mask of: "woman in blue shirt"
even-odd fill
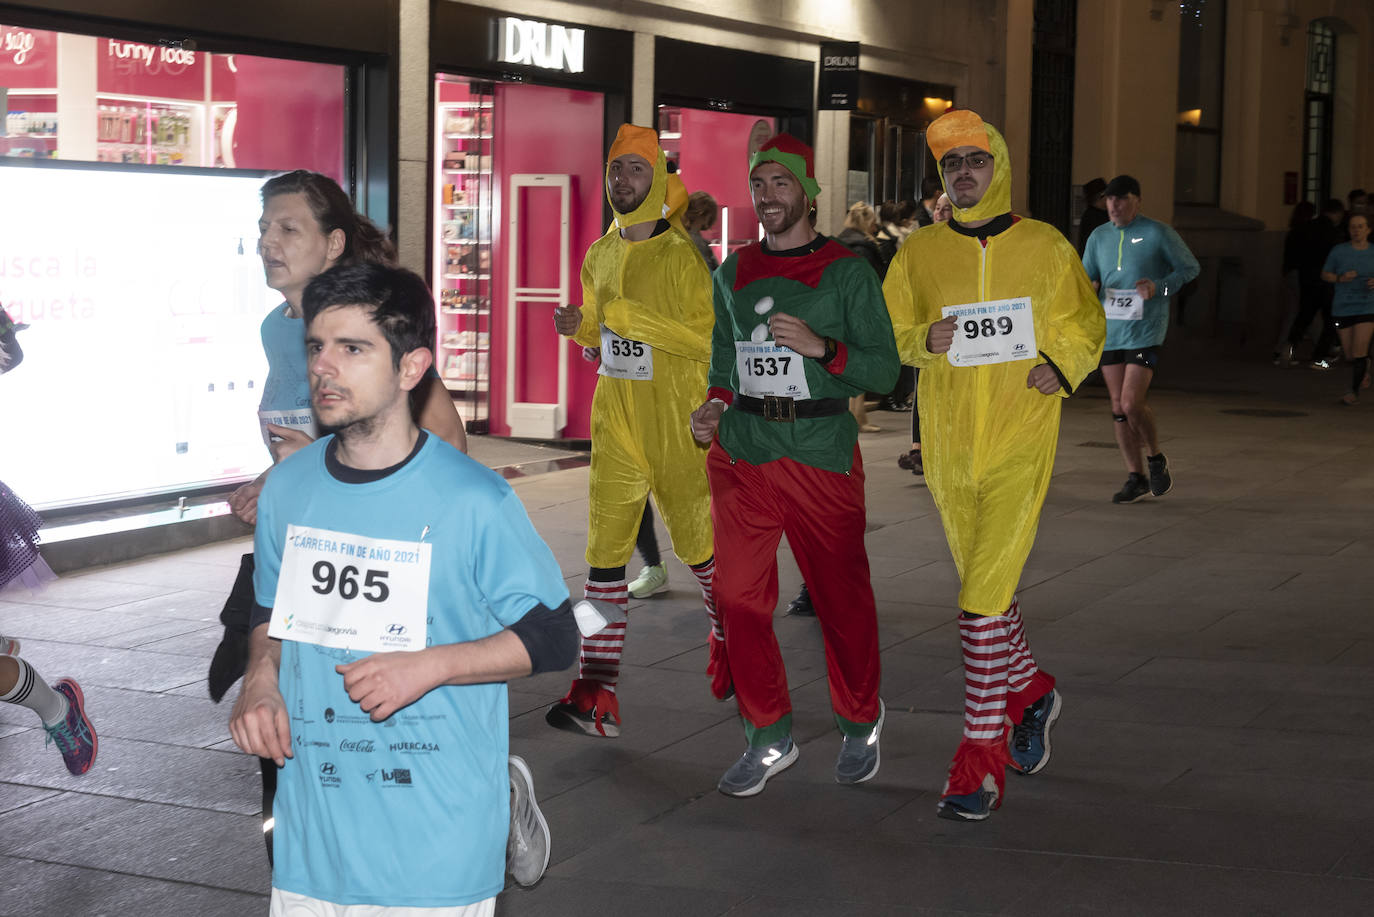
[[[1370,342],[1374,332],[1374,250],[1369,241],[1369,217],[1356,212],[1349,219],[1350,242],[1337,245],[1329,253],[1321,273],[1322,280],[1334,285],[1332,312],[1342,350],[1352,364],[1351,390],[1342,398],[1342,403],[1349,405],[1358,404],[1358,391],[1369,384],[1368,367]]]

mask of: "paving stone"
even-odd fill
[[[45,747],[43,730],[36,728],[0,739],[0,759],[5,762],[7,780],[16,784],[153,802],[184,805],[234,814],[255,814],[261,810],[260,783],[256,760],[242,754],[189,748],[112,737],[100,739],[98,755],[92,770],[79,777],[69,775],[55,749]]]
[[[25,640],[22,645],[23,657],[49,680],[65,675],[73,676],[84,688],[89,684],[152,691],[167,690],[203,679],[208,668],[208,660],[191,657],[69,642],[53,642],[45,640]]]
[[[9,812],[20,809],[34,803],[57,796],[60,791],[8,783],[0,782],[0,813]]]
[[[83,684],[87,713],[101,741],[112,738],[138,739],[153,743],[194,747],[207,747],[228,737],[229,707],[215,705],[206,697],[192,698],[169,694]],[[37,726],[37,718],[28,709],[0,704],[0,722],[29,727]]]
[[[129,914],[144,917],[242,917],[246,914],[265,914],[269,903],[266,895],[253,895],[191,883],[163,881],[99,869],[73,867],[0,854],[0,902],[19,900],[25,902],[24,909],[13,913],[54,917],[77,914],[81,917],[124,917]]]
[[[73,866],[97,867],[123,873],[257,893],[270,891],[271,877],[262,842],[261,823],[258,817],[70,793],[34,804],[10,816],[7,855]]]

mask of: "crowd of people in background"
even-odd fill
[[[1319,209],[1306,200],[1294,206],[1284,244],[1281,272],[1285,306],[1272,360],[1276,366],[1293,366],[1304,362],[1314,370],[1331,370],[1342,357],[1351,364],[1350,387],[1340,401],[1347,406],[1359,403],[1359,392],[1370,385],[1368,366],[1370,337],[1374,329],[1374,253],[1369,244],[1370,201],[1366,190],[1358,188],[1350,191],[1345,202],[1331,197]],[[1314,340],[1305,360],[1298,357],[1300,346],[1310,337]]]

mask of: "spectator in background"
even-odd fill
[[[897,461],[899,468],[910,471],[916,476],[923,476],[924,472],[921,449],[920,419],[918,397],[918,383],[919,371],[912,367],[912,392],[910,408],[912,414],[911,427],[911,448],[908,452],[900,454]],[[947,194],[940,193],[934,211],[935,224],[945,223],[951,219],[953,207]]]
[[[1297,204],[1290,217],[1288,232],[1285,237],[1281,270],[1281,293],[1284,305],[1284,310],[1280,323],[1279,338],[1272,358],[1275,366],[1287,366],[1293,364],[1293,345],[1288,342],[1288,332],[1299,311],[1301,298],[1300,266],[1302,245],[1307,226],[1316,216],[1316,208],[1310,201],[1302,201]]]
[[[1347,198],[1347,209],[1350,214],[1359,213],[1369,213],[1369,200],[1367,192],[1361,188],[1357,188],[1350,191]]]
[[[883,264],[889,263],[907,234],[899,226],[901,219],[900,215],[901,207],[897,202],[889,200],[882,203],[878,210],[879,225],[874,235]]]
[[[843,225],[843,230],[835,237],[837,241],[864,258],[878,275],[880,280],[886,275],[886,264],[882,258],[876,235],[879,228],[878,218],[873,208],[865,202],[855,202],[847,211]]]
[[[930,226],[935,222],[934,213],[937,202],[943,192],[943,188],[938,177],[928,176],[921,181],[921,198],[915,215],[918,227]]]
[[[871,206],[864,202],[857,202],[849,208],[845,218],[843,230],[835,240],[867,260],[880,280],[886,275],[886,263],[883,258],[875,235],[879,227],[878,217]],[[867,414],[866,395],[862,394],[849,397],[849,407],[859,426],[860,431],[865,433],[880,432],[882,428],[869,422]]]
[[[1108,221],[1105,199],[1106,182],[1099,176],[1084,184],[1083,191],[1086,206],[1079,220],[1078,239],[1078,250],[1081,259],[1088,239],[1094,229]]]
[[[1332,287],[1323,283],[1320,276],[1324,262],[1332,247],[1345,240],[1344,222],[1346,213],[1340,199],[1331,198],[1326,201],[1321,210],[1321,217],[1308,223],[1302,228],[1298,245],[1298,261],[1300,302],[1298,316],[1289,332],[1288,341],[1291,354],[1305,334],[1314,317],[1321,315],[1321,329],[1312,351],[1310,367],[1316,370],[1331,369],[1330,350],[1335,340],[1335,331],[1331,314]]]
[[[683,219],[684,226],[708,267],[713,273],[720,264],[707,241],[703,238],[702,233],[714,227],[718,214],[718,207],[714,198],[706,191],[696,191],[689,195],[687,207]]]

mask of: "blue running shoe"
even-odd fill
[[[1021,723],[1013,726],[1010,751],[1017,772],[1023,775],[1033,775],[1042,770],[1049,762],[1051,755],[1050,731],[1060,715],[1062,699],[1057,690],[1053,690],[1025,710]]]
[[[84,698],[81,688],[74,679],[64,677],[54,683],[53,689],[64,696],[68,703],[68,711],[63,720],[51,726],[45,726],[48,736],[47,742],[56,744],[70,773],[75,776],[83,775],[92,767],[97,753],[98,739],[84,710]]]

